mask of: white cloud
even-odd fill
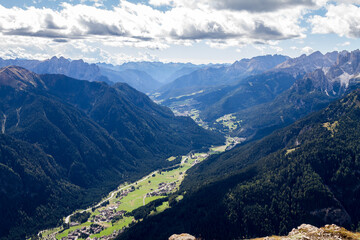
[[[227,9],[239,11],[243,10],[253,12],[266,12],[275,11],[279,9],[293,8],[299,6],[314,7],[318,4],[316,0],[295,0],[297,1],[291,0],[250,0],[252,1],[246,0],[211,0],[210,3],[213,7],[221,9]]]
[[[173,6],[175,4],[174,1],[175,0],[149,0],[149,4],[155,6]]]
[[[239,50],[245,46],[253,46],[261,52],[267,51],[278,52],[284,51],[279,45],[282,40],[293,39],[300,41],[305,38],[306,29],[300,24],[304,16],[309,13],[310,9],[316,9],[326,5],[328,12],[326,16],[316,16],[311,19],[311,24],[313,31],[319,33],[322,25],[335,14],[331,7],[355,7],[354,11],[358,11],[358,7],[347,4],[326,4],[327,0],[255,0],[251,1],[245,0],[149,0],[149,5],[141,3],[134,4],[126,0],[121,0],[117,6],[106,8],[102,7],[105,1],[101,0],[80,0],[81,4],[62,3],[60,7],[55,9],[30,7],[26,8],[6,8],[0,5],[0,41],[4,42],[13,41],[13,47],[20,46],[15,52],[4,51],[9,55],[27,56],[29,52],[37,52],[40,56],[55,55],[62,53],[70,58],[82,56],[86,59],[96,59],[96,54],[104,61],[110,60],[119,62],[123,59],[128,59],[130,55],[115,50],[120,48],[142,48],[142,51],[165,50],[175,45],[192,46],[200,42],[204,43],[213,48],[221,48],[233,47]],[[346,36],[354,35],[349,29],[341,33]],[[136,55],[133,59],[145,59],[145,56]],[[325,32],[335,32],[335,30],[326,28]],[[350,11],[355,20],[360,18]],[[351,28],[356,30],[356,21]],[[0,49],[5,50],[5,45],[0,45]],[[169,6],[165,11],[161,6]]]
[[[345,42],[337,44],[339,46],[343,46],[341,47],[348,46],[351,44],[351,43],[348,41]]]
[[[360,4],[360,0],[338,0],[335,2],[339,3],[354,4]]]
[[[308,46],[305,47],[301,49],[303,53],[310,54],[314,52],[314,49]]]
[[[202,8],[222,10],[240,11],[257,12],[273,12],[282,9],[287,9],[297,7],[315,8],[321,6],[325,4],[327,0],[251,0],[253,1],[245,0],[149,0],[149,4],[156,6],[173,6],[177,7],[198,8]]]
[[[61,10],[55,10],[44,8],[39,9],[32,7],[25,9],[0,7],[0,30],[3,35],[38,37],[52,39],[58,42],[68,41],[74,39],[95,39],[112,38],[113,42],[134,40],[134,42],[143,42],[138,45],[154,47],[154,42],[165,44],[175,44],[183,42],[189,45],[191,41],[202,40],[206,39],[214,42],[215,46],[219,40],[234,40],[242,42],[266,42],[285,39],[303,37],[305,29],[299,27],[299,20],[304,12],[304,8],[298,7],[271,12],[253,13],[245,11],[239,12],[213,9],[205,6],[197,8],[189,8],[188,5],[195,4],[192,0],[185,4],[177,6],[164,12],[143,4],[134,4],[124,0],[118,6],[111,9],[102,9],[95,6],[80,5],[73,5],[63,2]],[[166,4],[167,0],[153,0],[153,4]],[[102,0],[88,0],[100,5]]]
[[[312,32],[314,33],[323,34],[334,33],[340,36],[344,36],[352,38],[360,38],[360,7],[352,4],[342,4],[337,5],[331,4],[327,6],[327,11],[325,16],[321,16],[317,15],[309,19],[312,26]],[[349,2],[355,2],[354,0]]]
[[[276,51],[278,53],[283,52],[283,48],[282,48],[278,46],[270,46],[270,49],[272,49]]]

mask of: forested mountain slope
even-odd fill
[[[184,199],[163,213],[146,219],[119,236],[119,239],[165,239],[175,232],[185,232],[208,239],[231,239],[255,237],[276,234],[285,234],[295,227],[303,223],[307,223],[319,226],[329,223],[333,223],[346,227],[354,227],[359,224],[360,209],[358,203],[360,195],[360,120],[360,90],[356,90],[342,99],[330,104],[327,108],[255,142],[240,146],[219,156],[214,156],[190,170],[182,185],[181,191],[185,195]]]
[[[175,117],[169,109],[156,105],[145,95],[124,84],[119,84],[116,88],[109,86],[105,83],[76,80],[62,75],[38,75],[19,67],[7,67],[0,70],[0,106],[1,132],[5,140],[3,146],[5,155],[1,155],[0,162],[3,170],[17,178],[19,185],[17,197],[36,196],[42,193],[43,189],[48,189],[43,198],[28,202],[23,206],[5,197],[11,193],[11,183],[2,177],[4,187],[0,198],[5,199],[2,208],[4,215],[21,216],[23,222],[11,221],[1,226],[1,237],[6,236],[10,230],[9,239],[23,239],[25,234],[31,234],[37,227],[52,225],[66,213],[81,205],[87,205],[96,200],[123,181],[136,179],[153,170],[171,164],[165,159],[174,154],[184,154],[191,150],[224,142],[223,137],[207,131],[199,127],[189,118]],[[21,150],[26,147],[38,152],[39,159],[29,165],[25,162],[35,161],[33,155]],[[39,186],[26,187],[29,173],[33,179],[40,179]],[[52,218],[42,218],[37,209],[51,213]],[[24,225],[23,231],[14,230],[20,224]],[[17,141],[24,145],[19,151]],[[6,142],[11,143],[8,151]],[[11,164],[19,161],[19,165]]]

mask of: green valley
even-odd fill
[[[121,184],[118,188],[111,192],[103,199],[99,203],[84,210],[78,210],[63,219],[64,223],[62,227],[42,231],[37,235],[41,239],[71,239],[76,236],[79,239],[91,238],[110,239],[130,226],[148,216],[152,216],[162,212],[171,206],[173,201],[180,201],[184,196],[176,194],[188,170],[211,155],[218,154],[233,147],[241,141],[237,138],[234,139],[229,137],[225,145],[212,147],[206,152],[191,152],[183,156],[171,157],[166,160],[174,162],[174,165],[154,171],[137,181],[130,183]],[[73,222],[74,215],[89,215],[84,223]]]

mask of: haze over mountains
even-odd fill
[[[119,82],[124,82],[142,92],[151,92],[155,90],[165,83],[170,82],[180,76],[205,66],[206,65],[196,65],[189,63],[185,64],[181,63],[167,63],[139,62],[125,63],[119,66],[101,63],[95,64],[91,64],[87,63],[82,60],[70,60],[63,57],[53,57],[45,61],[21,59],[0,59],[0,67],[2,67],[14,65],[23,67],[39,74],[43,74],[47,73],[52,74],[63,74],[77,79],[93,81],[102,81],[111,84]]]
[[[210,87],[226,85],[233,83],[245,77],[261,73],[266,71],[285,61],[288,57],[279,55],[269,56],[265,56],[255,57],[251,59],[243,59],[234,63],[229,66],[213,67],[203,68],[178,78],[157,90],[159,94],[158,99],[172,98],[193,93],[204,90]]]

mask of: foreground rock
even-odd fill
[[[344,240],[360,240],[360,233],[354,233],[349,231],[344,228],[334,225],[335,224],[329,225],[325,225],[325,227],[319,228],[313,226],[308,224],[303,224],[295,229],[295,228],[290,232],[288,236],[281,237],[275,236],[255,239],[258,240]]]
[[[174,234],[168,239],[171,240],[196,240],[196,238],[195,237],[188,234],[184,234],[185,233],[181,234],[178,234],[180,235]]]

